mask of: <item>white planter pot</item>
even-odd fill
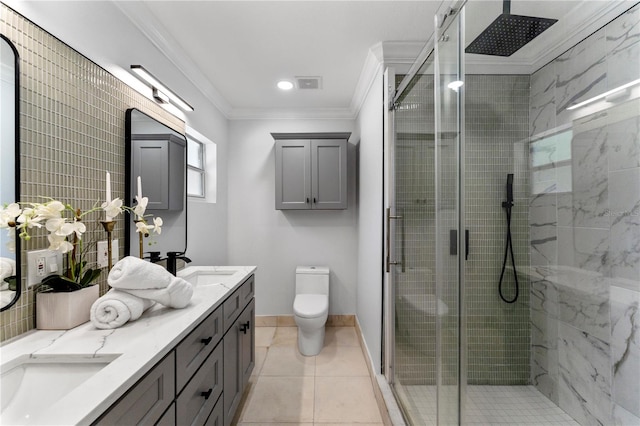
[[[36,294],[36,323],[37,329],[46,330],[67,330],[89,321],[90,317],[90,309],[92,305],[99,297],[99,285],[93,285],[77,291],[71,292],[62,292],[58,293],[46,292]]]

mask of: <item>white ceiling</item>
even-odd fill
[[[358,110],[358,89],[364,82],[370,49],[382,41],[425,42],[433,32],[433,18],[442,1],[180,1],[9,1],[8,4],[91,59],[118,75],[132,64],[141,64],[187,100],[194,90],[200,91],[229,118],[238,117],[249,111],[256,115],[297,110],[332,111],[338,115],[353,116]],[[585,36],[597,23],[596,17],[614,13],[625,2],[587,1],[534,1],[512,0],[511,13],[560,19],[558,23],[508,60],[518,72],[531,72],[533,67],[561,52],[562,43]],[[502,12],[502,1],[470,0],[466,12],[468,43]],[[282,92],[275,87],[277,79],[320,75],[323,79],[322,90],[297,90]],[[498,63],[494,57],[470,58],[470,62],[494,66]]]

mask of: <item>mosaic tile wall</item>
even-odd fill
[[[42,201],[42,197],[52,197],[86,210],[104,199],[105,172],[110,171],[113,197],[124,198],[125,109],[136,108],[180,132],[184,132],[184,123],[147,98],[137,92],[94,63],[0,2],[0,32],[13,42],[20,56],[20,79],[21,201],[31,202]],[[0,315],[0,341],[12,338],[35,328],[35,299],[33,291],[27,289],[23,278],[23,292],[17,304]],[[84,241],[104,240],[105,234],[99,223],[100,215],[96,213],[86,217],[87,232]],[[23,277],[26,272],[24,251],[48,247],[46,233],[42,232],[23,245],[22,262]],[[113,237],[121,240],[119,256],[123,256],[124,232],[124,218],[119,217]],[[105,270],[98,281],[103,293],[107,290]],[[88,251],[88,263],[95,262],[96,255],[94,247]]]
[[[506,173],[515,173],[515,204],[512,222],[513,243],[518,267],[525,271],[528,266],[528,138],[529,76],[502,76],[468,75],[466,79],[466,191],[467,222],[471,237],[470,254],[466,264],[468,364],[468,384],[526,384],[529,380],[529,289],[526,275],[519,273],[520,297],[517,303],[509,306],[500,300],[497,289],[501,268],[506,230],[504,209],[500,206],[505,196]],[[396,113],[397,149],[396,194],[399,213],[404,217],[405,272],[397,275],[396,374],[403,384],[435,384],[436,372],[435,316],[424,314],[433,308],[431,296],[436,294],[435,211],[435,150],[433,134],[433,76],[425,75],[416,82]],[[457,347],[456,321],[447,320],[457,316],[455,301],[458,292],[445,288],[439,292],[448,306],[448,313],[443,319],[442,352],[447,359],[443,363],[444,370],[452,359],[452,371],[443,371],[446,378],[454,375]],[[440,148],[443,173],[443,193],[456,192],[446,185],[455,182],[456,140],[445,138]],[[455,216],[454,203],[441,211],[441,220],[447,221],[447,214]],[[506,293],[510,298],[514,280],[510,273],[505,280]],[[448,239],[448,225],[444,231],[438,238]],[[402,237],[398,235],[396,245],[402,246]]]
[[[532,195],[530,211],[532,267],[531,300],[532,341],[531,380],[538,389],[581,424],[640,424],[640,315],[640,99],[624,99],[605,105],[567,110],[568,106],[640,78],[640,6],[637,5],[532,75],[531,117],[530,130],[534,141],[544,139],[544,133],[569,132],[568,145],[561,159],[557,151],[541,154],[551,160],[543,162],[538,168],[548,176],[557,175],[557,181],[549,181]],[[539,153],[532,144],[532,158]]]

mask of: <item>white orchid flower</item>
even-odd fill
[[[0,228],[6,228],[10,226],[15,226],[15,222],[17,217],[22,213],[22,211],[18,203],[11,203],[5,207],[0,205]]]
[[[115,198],[110,202],[105,202],[101,205],[102,209],[106,212],[106,215],[112,218],[116,217],[116,216],[122,212],[123,201],[119,198]]]
[[[153,224],[154,222],[153,228],[154,232],[158,234],[159,236],[161,233],[161,226],[163,225],[163,221],[161,217],[155,217],[153,220]]]
[[[59,217],[61,218],[51,218],[46,221],[45,226],[48,231],[52,233],[55,233],[62,236],[66,235],[67,234],[62,234],[61,227],[66,223],[66,219]]]
[[[61,218],[62,213],[65,209],[65,205],[59,201],[55,200],[44,204],[34,204],[35,214],[40,217],[44,220],[55,218]]]
[[[137,222],[136,223],[136,232],[141,233],[144,235],[149,235],[151,230],[155,227],[153,225],[149,225],[144,221],[139,221]]]
[[[48,250],[58,251],[62,253],[67,253],[73,249],[73,244],[66,240],[66,237],[52,233],[47,236],[50,245]]]
[[[135,196],[135,199],[137,204],[134,208],[133,210],[137,217],[138,218],[142,218],[145,212],[146,208],[148,204],[148,197],[144,197],[140,198],[139,196]]]
[[[23,229],[28,228],[28,229],[36,227],[37,228],[42,227],[42,224],[39,222],[43,219],[36,215],[35,209],[31,208],[25,208],[15,221],[19,224],[17,227],[19,229]]]
[[[60,229],[60,232],[56,235],[62,236],[66,236],[70,235],[74,233],[76,234],[78,238],[81,238],[83,233],[86,231],[86,226],[80,221],[69,223],[64,223]]]

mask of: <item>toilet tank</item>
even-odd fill
[[[330,271],[328,267],[316,266],[298,266],[296,269],[296,294],[329,294],[329,277]]]

